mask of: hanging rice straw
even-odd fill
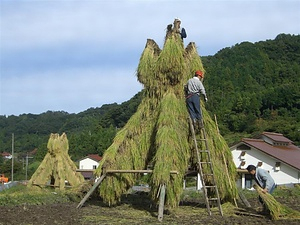
[[[151,196],[153,200],[157,200],[157,193],[160,186],[165,184],[166,190],[166,205],[172,207],[178,206],[183,187],[183,178],[190,163],[198,163],[194,160],[189,160],[194,154],[189,133],[188,112],[186,106],[183,88],[188,79],[193,76],[194,72],[199,69],[204,71],[202,63],[194,43],[190,43],[185,50],[178,29],[178,24],[175,20],[174,27],[168,26],[164,47],[161,51],[153,40],[148,39],[137,69],[137,78],[144,86],[144,97],[135,114],[130,118],[128,122],[117,134],[112,144],[105,152],[100,164],[95,173],[98,177],[108,169],[135,170],[147,168],[149,164],[153,166],[153,172],[150,177],[149,183],[151,187]],[[217,183],[222,201],[232,201],[237,195],[236,185],[229,186],[230,182],[224,171],[228,169],[224,164],[224,159],[227,162],[231,183],[235,185],[235,177],[236,173],[230,150],[222,137],[217,131],[216,126],[202,103],[204,122],[207,132],[209,147],[212,154]],[[139,175],[121,173],[123,174],[109,174],[100,187],[100,195],[108,205],[116,204],[120,199],[121,195],[138,180]],[[178,174],[169,174],[173,170],[177,170]]]

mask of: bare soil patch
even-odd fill
[[[285,220],[273,221],[266,215],[255,216],[241,215],[229,215],[225,214],[223,217],[216,213],[211,216],[208,215],[204,203],[199,202],[187,201],[182,202],[179,208],[170,210],[166,209],[164,215],[163,222],[159,222],[157,218],[157,207],[151,203],[146,194],[131,194],[123,197],[119,205],[112,207],[105,206],[101,200],[93,198],[86,202],[84,206],[80,209],[76,209],[77,203],[73,202],[47,205],[26,205],[10,207],[4,206],[0,207],[1,216],[0,225],[39,225],[58,224],[62,225],[73,224],[91,225],[98,224],[181,224],[244,224],[283,224],[300,224],[300,220]],[[300,197],[283,197],[277,198],[279,202],[295,210],[300,210]],[[247,209],[248,212],[260,215],[258,211],[260,204],[256,198],[248,199],[253,209]],[[245,207],[242,204],[238,207]]]

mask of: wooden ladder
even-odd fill
[[[197,156],[198,166],[198,172],[200,176],[203,188],[203,192],[207,209],[208,214],[212,216],[211,206],[213,203],[217,203],[219,213],[223,217],[223,213],[222,209],[218,190],[213,169],[213,164],[211,160],[210,150],[209,149],[206,136],[206,132],[202,121],[197,121],[197,132],[195,129],[194,124],[191,118],[189,118],[190,124],[190,128]],[[208,197],[208,191],[215,193],[215,197]],[[199,149],[198,146],[203,146],[203,142],[206,149]],[[204,181],[208,179],[208,177],[210,181],[209,185]]]

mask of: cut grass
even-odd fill
[[[72,201],[75,201],[80,199],[75,192],[65,191],[56,191],[52,188],[43,188],[43,189],[35,187],[33,188],[29,188],[23,185],[18,185],[0,192],[0,206],[8,206],[25,205],[23,204],[30,205],[42,205],[57,203],[64,203]]]

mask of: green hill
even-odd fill
[[[300,35],[292,35],[280,34],[273,40],[261,41],[256,43],[244,42],[236,45],[232,47],[223,49],[213,56],[203,57],[203,63],[207,73],[205,83],[209,97],[208,110],[217,115],[219,125],[221,131],[229,143],[239,140],[241,136],[250,136],[263,131],[279,132],[285,135],[299,145],[300,143],[300,115],[299,111],[300,105]]]

